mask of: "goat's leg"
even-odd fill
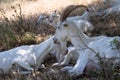
[[[18,61],[13,63],[17,66],[19,66],[16,68],[20,68],[20,67],[27,70],[29,72],[33,71],[34,69],[31,67],[30,67],[28,63],[22,61]],[[20,70],[20,72],[21,72],[21,71]],[[24,73],[24,72],[23,71],[23,73]]]
[[[59,64],[60,63],[64,60],[64,54],[63,54],[59,52],[56,53],[56,58]]]
[[[76,76],[82,74],[85,68],[89,61],[89,57],[90,51],[89,49],[84,52],[82,53],[81,54],[78,58],[77,62],[73,68],[73,69],[68,71],[70,74],[75,76],[76,74]]]
[[[53,66],[59,66],[68,65],[69,63],[72,59],[74,54],[71,52],[73,51],[69,52],[68,51],[67,56],[66,54],[64,59],[61,63],[57,62],[59,63],[54,63]]]
[[[60,65],[68,65],[69,63],[72,59],[71,53],[68,53],[65,57],[63,61],[63,63],[62,61]]]
[[[71,60],[76,61],[77,60],[79,55],[74,48],[71,47],[71,50],[70,48],[66,56],[65,57],[63,62],[61,62],[61,65],[68,65]]]
[[[65,67],[60,70],[62,71],[69,71],[73,69],[73,66],[65,66]]]

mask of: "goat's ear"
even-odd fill
[[[64,27],[68,27],[68,24],[66,23],[63,24]]]

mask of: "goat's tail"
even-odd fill
[[[63,11],[61,15],[60,20],[62,23],[65,19],[66,21],[66,19],[72,11],[78,8],[84,7],[84,9],[85,7],[87,11],[88,9],[88,7],[84,5],[70,5],[66,7]]]

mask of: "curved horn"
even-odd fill
[[[82,7],[86,7],[84,8],[88,9],[87,6],[83,5],[70,5],[66,7],[63,11],[61,15],[60,20],[62,23],[65,19],[66,21],[66,19],[72,11],[76,9]]]

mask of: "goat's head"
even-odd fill
[[[52,23],[52,22],[57,20],[58,21],[60,16],[61,15],[57,14],[57,10],[54,11],[54,12],[50,14],[49,18],[49,22]]]
[[[63,23],[65,22],[61,22],[59,23],[58,23],[55,34],[54,35],[54,36],[53,40],[55,44],[60,44],[61,45],[61,49],[63,52],[61,53],[66,53],[67,47],[67,40],[68,38],[67,37],[69,33],[68,29],[69,30],[68,28],[70,27],[66,27],[69,25],[65,24]]]
[[[78,43],[76,41],[79,41],[80,42],[80,41],[82,38],[85,39],[84,37],[85,37],[83,32],[79,29],[81,29],[81,27],[89,26],[90,23],[86,21],[82,20],[79,21],[80,25],[78,28],[77,24],[72,21],[68,20],[63,21],[65,22],[60,23],[60,24],[57,28],[55,34],[55,38],[57,38],[57,40],[61,41],[61,43],[60,43],[63,48],[65,46],[63,42],[62,44],[62,42],[67,41],[68,38],[74,46],[78,47],[79,46]],[[83,44],[81,40],[81,43],[79,43],[80,45],[82,43],[81,47],[82,46],[85,46]],[[87,42],[86,40],[85,42]]]
[[[59,18],[60,16],[61,15],[57,14],[57,10],[56,10],[48,16],[44,14],[41,14],[38,19],[37,22],[38,23],[39,23],[45,20],[49,22],[50,23],[51,23],[55,20]]]
[[[94,6],[90,6],[87,8],[87,12],[88,11],[90,16],[94,16],[98,13],[97,12]]]
[[[47,15],[43,14],[41,14],[38,19],[36,23],[36,25],[40,23],[40,24],[44,22],[46,22],[46,21],[48,17]]]

